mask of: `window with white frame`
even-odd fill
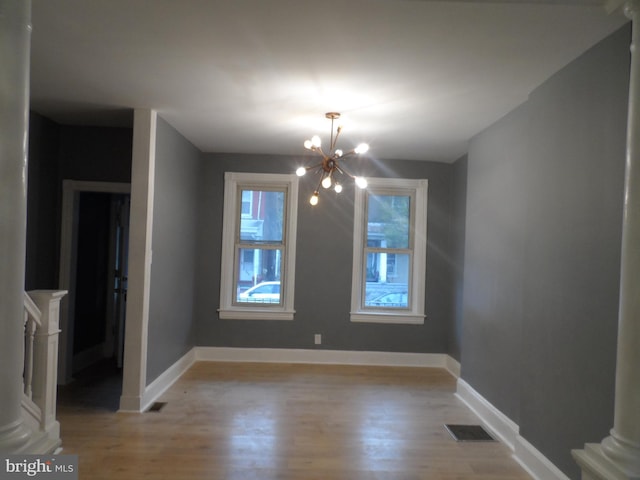
[[[356,190],[355,203],[351,321],[363,322],[423,324],[424,320],[426,261],[426,242],[427,180],[370,178],[367,190]]]
[[[219,315],[224,319],[247,319],[290,320],[294,317],[295,250],[298,184],[297,175],[240,173],[226,172],[225,178],[221,279]]]

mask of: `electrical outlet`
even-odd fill
[[[322,342],[322,335],[320,334],[315,334],[314,337],[314,342],[316,345],[320,345]]]

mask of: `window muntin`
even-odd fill
[[[354,259],[352,283],[352,321],[396,323],[424,323],[424,293],[426,262],[426,216],[427,180],[389,179],[370,179],[367,191],[356,191],[354,223]]]
[[[297,176],[290,175],[236,173],[226,173],[225,178],[225,198],[223,228],[222,269],[219,312],[221,318],[246,319],[293,319],[293,300],[295,253],[295,239],[297,203]]]

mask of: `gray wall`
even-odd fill
[[[465,239],[467,172],[469,158],[465,155],[453,164],[452,191],[452,204],[451,245],[452,255],[451,259],[452,277],[452,316],[449,326],[447,341],[447,353],[457,360],[461,360],[461,345],[463,318],[464,262]]]
[[[462,377],[500,410],[517,423],[519,419],[520,362],[525,249],[524,240],[529,234],[525,213],[527,200],[523,191],[528,178],[522,174],[522,165],[526,162],[525,145],[529,134],[525,104],[505,117],[471,142],[468,159],[468,179],[466,217],[466,245],[464,259],[462,365]]]
[[[179,359],[194,346],[194,317],[196,254],[197,231],[199,227],[198,180],[200,173],[200,152],[165,121],[158,116],[157,128],[153,215],[152,248],[153,253],[150,283],[150,303],[148,335],[147,383],[151,382]]]
[[[527,102],[472,140],[468,155],[462,357],[462,378],[520,426],[520,434],[570,477],[577,480],[580,474],[569,453],[572,448],[582,448],[585,442],[601,442],[613,424],[613,408],[625,136],[630,31],[626,26],[563,69],[534,91]]]
[[[349,163],[352,171],[368,176],[382,176],[404,178],[425,178],[429,179],[426,303],[427,317],[423,326],[351,323],[349,319],[353,238],[353,186],[350,181],[341,194],[324,193],[317,207],[312,208],[307,201],[315,185],[308,177],[301,179],[298,217],[295,307],[296,313],[294,321],[256,321],[220,320],[216,311],[219,305],[221,231],[223,208],[223,179],[225,171],[277,173],[292,173],[299,164],[300,157],[276,157],[252,155],[210,154],[204,156],[204,167],[201,179],[202,207],[199,254],[198,291],[198,345],[279,348],[315,348],[345,350],[446,353],[453,305],[452,276],[452,170],[452,165],[428,162],[357,160]],[[313,344],[314,333],[323,334],[323,343],[319,347]]]
[[[27,239],[26,277],[25,282],[26,289],[56,289],[58,284],[62,179],[68,179],[87,181],[130,182],[131,174],[132,129],[128,128],[80,127],[59,125],[35,112],[31,112],[29,131]]]
[[[46,118],[32,112],[29,121],[28,185],[27,198],[27,234],[25,290],[57,288],[57,280],[59,249],[59,221],[57,207],[59,201],[58,168],[59,126]]]
[[[59,175],[59,179],[70,179],[88,181],[119,182],[127,183],[131,181],[132,128],[60,126]]]

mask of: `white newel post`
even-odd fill
[[[22,419],[22,396],[24,352],[24,299],[26,232],[26,190],[29,86],[30,28],[31,0],[0,0],[0,452],[6,453],[19,452],[27,448],[31,438],[31,432]]]
[[[640,50],[640,0],[628,0],[625,4],[625,13],[632,21],[632,31],[626,161],[621,262],[620,291],[614,422],[610,435],[599,444],[587,444],[584,450],[574,451],[573,456],[582,469],[583,480],[640,480]]]
[[[60,425],[56,418],[57,392],[58,349],[59,327],[59,319],[60,301],[68,292],[64,290],[37,290],[28,292],[33,301],[41,312],[41,326],[36,332],[34,346],[34,354],[33,401],[41,408],[41,429],[46,432],[51,439],[57,440],[60,436]]]

